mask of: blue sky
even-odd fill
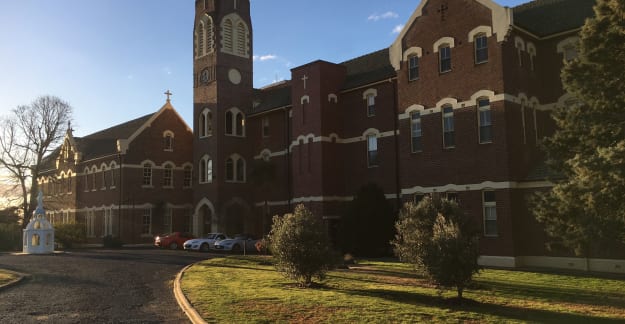
[[[27,104],[40,95],[49,94],[61,97],[74,107],[74,123],[75,135],[82,136],[158,110],[165,102],[164,91],[169,89],[173,92],[172,103],[190,126],[192,122],[192,42],[194,0],[0,0],[0,114],[5,115],[18,105]],[[389,46],[420,1],[413,0],[252,0],[255,63],[254,72],[254,86],[260,87],[278,80],[289,79],[291,68],[319,59],[338,63]],[[514,6],[526,1],[509,0],[497,2],[502,5]]]

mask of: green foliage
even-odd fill
[[[10,224],[0,223],[0,251],[12,251],[19,250],[22,244],[22,229],[20,225],[14,224]]]
[[[359,189],[353,201],[349,203],[347,210],[341,222],[340,234],[338,238],[343,252],[352,253],[360,257],[365,256],[376,257],[385,256],[391,254],[391,247],[389,243],[395,234],[394,225],[396,218],[392,207],[387,200],[383,191],[380,187],[375,184],[370,183]]]
[[[466,286],[471,282],[473,275],[478,273],[480,268],[477,262],[479,256],[478,233],[472,227],[470,222],[462,214],[456,202],[445,199],[435,201],[426,196],[418,205],[408,202],[400,212],[400,218],[396,225],[397,234],[395,240],[391,242],[395,248],[395,252],[402,261],[413,264],[417,270],[427,277],[437,285],[441,292],[447,288],[455,287],[460,299]]]
[[[333,254],[329,238],[324,225],[320,219],[316,217],[302,205],[297,205],[294,214],[287,214],[282,217],[274,215],[272,229],[268,237],[270,249],[276,261],[276,269],[281,272],[288,278],[295,280],[303,287],[311,286],[313,277],[323,280],[326,273],[333,263]]]
[[[55,241],[60,244],[65,248],[72,248],[74,244],[77,244],[86,242],[86,235],[84,225],[80,224],[59,224],[54,226],[55,232]]]
[[[108,236],[103,237],[103,247],[108,248],[118,249],[122,247],[123,246],[123,242],[117,237],[115,237],[111,235],[106,235]]]
[[[534,200],[534,209],[537,220],[544,224],[547,231],[557,241],[573,249],[579,254],[587,254],[592,244],[595,248],[609,248],[619,242],[625,242],[625,168],[625,82],[625,21],[624,17],[625,3],[621,0],[598,0],[595,9],[595,17],[587,20],[581,32],[578,58],[568,63],[563,70],[562,77],[565,89],[577,98],[563,107],[558,107],[554,113],[554,118],[559,129],[551,138],[546,139],[544,144],[550,166],[564,177],[550,193],[538,195]]]

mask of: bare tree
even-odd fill
[[[12,110],[12,115],[5,118],[0,122],[2,129],[2,138],[0,138],[0,166],[7,170],[12,180],[19,185],[22,194],[21,203],[25,223],[35,206],[36,200],[28,198],[36,197],[39,190],[37,181],[43,159],[51,150],[55,146],[59,144],[63,137],[62,127],[71,121],[72,107],[66,102],[55,96],[43,96],[38,98],[29,105],[19,106]]]

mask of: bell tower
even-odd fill
[[[252,106],[253,84],[253,58],[252,27],[250,13],[250,0],[196,0],[193,37],[194,119],[194,170],[193,182],[195,207],[194,211],[193,232],[197,235],[204,234],[210,231],[220,231],[232,234],[245,231],[245,221],[228,219],[228,208],[232,201],[246,202],[250,203],[246,175],[247,167],[253,158],[246,139],[245,122],[247,112]],[[236,206],[243,211],[251,207]]]

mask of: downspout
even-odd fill
[[[393,87],[393,101],[394,113],[393,120],[394,118],[395,140],[395,166],[396,170],[395,174],[396,178],[396,206],[398,212],[401,208],[401,197],[400,174],[400,164],[399,141],[399,133],[398,106],[397,99],[398,95],[397,90],[397,84],[392,81],[392,79],[389,79],[389,82],[391,82]]]
[[[121,241],[121,222],[122,202],[122,196],[123,198],[122,192],[123,188],[122,175],[122,165],[123,161],[122,160],[122,156],[121,151],[118,155],[119,163],[119,180],[118,178],[119,192],[118,213],[118,237]]]
[[[286,130],[286,139],[287,153],[285,156],[287,164],[287,183],[286,183],[288,190],[287,208],[289,212],[292,212],[291,205],[292,198],[293,194],[293,188],[291,172],[292,173],[291,167],[292,169],[291,161],[292,163],[291,148],[291,121],[289,117],[289,110],[285,108],[285,124],[287,125]]]

